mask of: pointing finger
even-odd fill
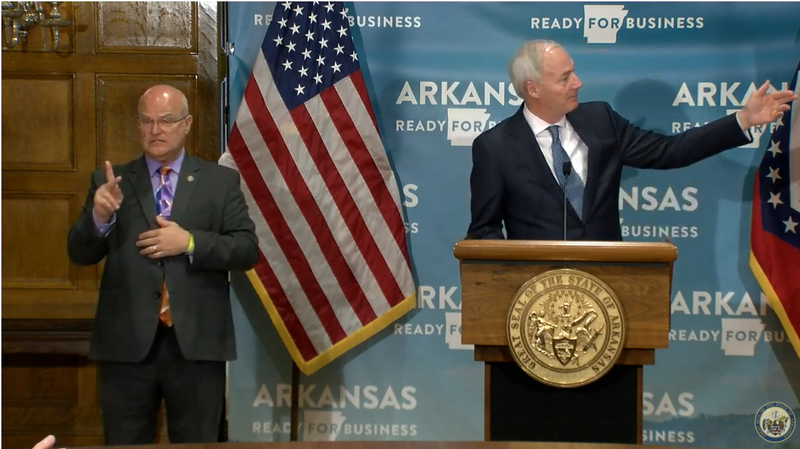
[[[106,181],[109,183],[113,183],[115,180],[114,171],[113,173],[113,168],[109,161],[105,161],[105,167]]]

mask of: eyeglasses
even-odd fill
[[[190,116],[186,114],[186,116],[176,119],[169,117],[162,118],[155,120],[145,117],[138,117],[137,120],[138,125],[143,128],[147,128],[151,127],[153,123],[157,123],[160,128],[170,128],[175,125],[179,122]]]

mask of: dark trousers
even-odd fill
[[[154,443],[157,430],[157,416],[162,400],[165,404],[169,443],[217,443],[224,409],[225,379],[225,363],[214,361],[187,361],[183,357],[173,328],[160,326],[150,352],[143,362],[135,363],[99,362],[98,367],[99,383],[105,442],[106,445],[149,445]]]

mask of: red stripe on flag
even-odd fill
[[[347,337],[324,293],[312,271],[305,256],[279,209],[270,191],[260,174],[249,150],[229,148],[253,195],[255,201],[296,276],[312,307],[318,316],[331,341],[336,342]],[[286,163],[287,156],[276,158],[276,154],[288,155],[288,151],[255,83],[250,82],[246,87],[244,99],[260,133],[279,168],[286,169],[285,165],[290,165],[296,169],[290,157]],[[290,191],[293,183],[282,170],[282,174]],[[236,127],[238,138],[241,138]]]
[[[372,194],[373,199],[385,221],[390,232],[400,248],[405,248],[405,231],[403,220],[394,204],[394,200],[387,188],[381,173],[375,164],[349,114],[340,99],[335,89],[329,89],[320,93],[320,97],[323,102],[365,183]],[[390,305],[394,306],[405,297],[373,239],[369,239],[363,243],[369,244],[367,248],[360,247],[382,290]],[[359,238],[356,243],[362,243]]]
[[[386,221],[390,231],[396,239],[395,231],[398,227],[404,233],[403,222],[396,207],[393,207],[394,201],[385,185],[382,175],[375,164],[358,131],[344,106],[335,89],[329,89],[319,94],[322,100],[354,162],[372,195],[377,207]],[[405,297],[370,232],[365,227],[363,231],[353,231],[354,235],[364,237],[355,239],[391,307],[395,305]],[[358,223],[363,225],[363,220]]]
[[[290,113],[310,156],[355,240],[359,240],[359,233],[353,230],[352,222],[357,222],[361,224],[364,232],[369,236],[358,209],[332,160],[312,119],[304,104],[293,109]],[[344,257],[313,196],[304,183],[298,182],[298,186],[310,200],[307,207],[301,208],[309,223],[313,223],[312,228],[320,244],[321,249],[347,300],[362,324],[369,323],[377,317]],[[302,181],[299,172],[293,175]]]
[[[260,249],[259,250],[259,260],[254,269],[274,306],[292,339],[296,344],[298,349],[305,359],[311,359],[318,354],[297,317],[283,290]],[[235,123],[228,144],[228,148],[235,160],[239,170],[245,170],[241,173],[249,187],[251,183],[247,180],[253,178],[254,164]],[[258,199],[254,194],[254,199],[262,214],[265,212]],[[279,215],[280,211],[270,212]],[[260,179],[257,170],[255,175]]]
[[[751,229],[751,250],[781,303],[796,333],[800,334],[800,291],[797,291],[797,284],[794,280],[798,275],[798,266],[800,262],[800,251],[771,233],[763,229],[761,208],[762,206],[759,187],[760,180],[757,173],[754,190]]]
[[[377,121],[373,110],[363,76],[361,70],[359,69],[350,74],[350,78],[364,105],[369,114],[377,134],[380,135],[379,129],[377,125]]]
[[[266,290],[274,307],[304,360],[311,360],[319,354],[314,347],[305,330],[299,320],[279,283],[277,278],[261,252],[259,250],[259,260],[254,269]]]
[[[370,115],[377,134],[379,135],[379,131],[372,107],[369,98],[368,92],[360,69],[351,74],[351,80],[356,90]],[[387,219],[387,222],[390,226],[390,230],[404,256],[407,265],[411,266],[410,257],[406,249],[406,245],[405,226],[395,227],[391,226],[393,222]],[[403,223],[403,220],[398,211],[395,219]],[[380,203],[385,205],[390,204],[394,204],[394,199],[386,203]],[[391,200],[391,193],[388,195]],[[396,215],[392,213],[391,215]]]

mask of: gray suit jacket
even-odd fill
[[[107,237],[98,236],[92,216],[93,198],[97,188],[105,182],[104,170],[100,168],[93,173],[87,199],[79,218],[70,229],[68,237],[68,253],[72,262],[79,265],[93,265],[106,258],[91,338],[90,359],[104,361],[139,362],[147,355],[156,334],[160,304],[160,284],[165,275],[170,298],[170,308],[175,331],[183,354],[187,360],[230,361],[237,357],[229,294],[228,270],[250,270],[258,260],[257,237],[240,186],[239,173],[226,167],[185,155],[177,186],[170,220],[175,222],[194,236],[195,246],[191,260],[186,254],[154,260],[140,254],[136,242],[140,233],[157,228],[154,195],[144,156],[114,169],[115,175],[121,176],[122,204],[116,215],[116,222]]]

